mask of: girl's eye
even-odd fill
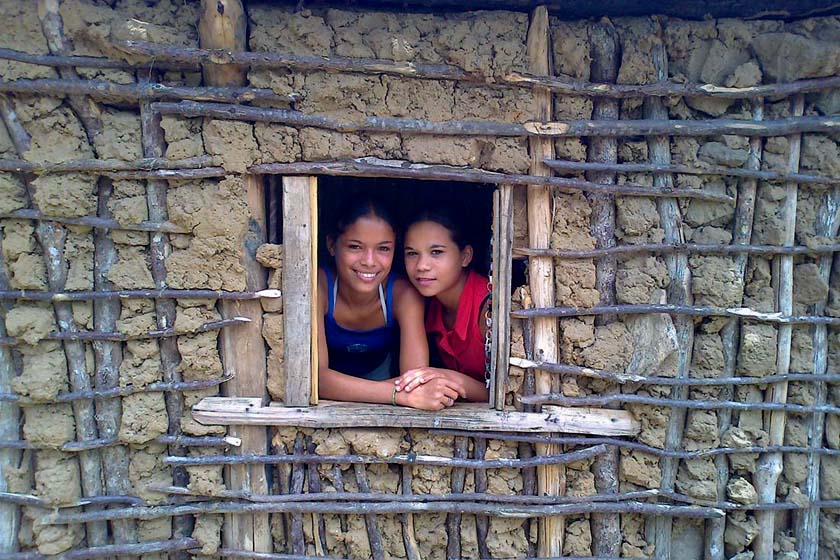
[[[406,251],[405,254],[406,257],[413,257],[417,256],[417,252],[415,251]]]
[[[348,244],[348,249],[353,250],[357,250],[361,247],[357,244],[350,244],[349,246]]]
[[[443,254],[444,252],[443,250],[439,249],[433,249],[430,253],[434,256],[439,256]]]
[[[387,246],[383,246],[379,248],[380,252],[387,253],[391,252],[391,248]]]

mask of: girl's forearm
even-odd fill
[[[393,380],[379,381],[372,381],[341,373],[332,369],[324,368],[318,371],[318,391],[320,399],[385,404],[391,404],[394,386]]]
[[[450,376],[454,377],[462,383],[466,392],[466,400],[473,402],[489,402],[489,390],[483,382],[479,381],[472,377],[454,370],[446,370]]]

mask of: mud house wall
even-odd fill
[[[168,287],[244,291],[246,275],[239,260],[249,217],[242,174],[253,163],[308,161],[369,156],[527,174],[530,160],[526,140],[333,132],[319,129],[164,116],[165,157],[176,160],[208,154],[229,172],[225,178],[168,182],[166,208],[169,220],[192,234],[171,234],[166,262]],[[256,4],[249,9],[249,50],[455,64],[493,77],[524,69],[528,15],[504,12],[437,15],[290,9]],[[663,37],[672,79],[739,87],[837,74],[838,22],[830,18],[793,23],[638,19],[614,21],[623,51],[617,80],[625,84],[657,81],[650,50]],[[53,305],[16,302],[5,311],[5,331],[22,342],[11,348],[16,374],[8,389],[36,402],[22,407],[21,438],[31,446],[4,475],[9,491],[35,495],[52,505],[70,505],[82,496],[83,457],[61,446],[78,438],[79,416],[70,404],[46,404],[71,387],[70,373],[79,367],[93,380],[98,374],[94,344],[84,343],[81,360],[45,335],[59,330]],[[344,118],[385,115],[431,120],[483,119],[518,123],[531,120],[537,111],[530,91],[393,77],[260,70],[249,72],[249,85],[303,95],[296,109]],[[12,107],[32,141],[22,157],[33,162],[59,162],[93,157],[130,161],[143,156],[140,114],[135,104],[99,104],[102,133],[87,129],[66,98],[11,96]],[[590,318],[561,320],[561,361],[606,370],[676,375],[675,327],[667,316],[645,316],[597,326]],[[62,27],[74,54],[120,56],[107,43],[108,38],[135,38],[183,46],[197,46],[197,4],[118,2],[114,6],[67,0],[61,4]],[[49,216],[109,215],[131,225],[150,218],[144,181],[79,174],[44,175],[36,178],[0,174],[0,212],[34,207]],[[125,454],[126,492],[155,505],[168,497],[147,487],[173,483],[166,445],[156,440],[170,429],[171,393],[142,392],[121,398],[116,448]],[[89,227],[57,226],[66,236],[60,269],[68,273],[61,290],[92,290],[97,270],[114,289],[153,288],[150,233],[111,231],[116,256],[112,264],[93,257],[106,243]],[[454,455],[454,438],[415,430],[283,430],[272,438],[276,452],[291,452],[300,432],[314,453],[390,455],[411,451],[422,454]],[[750,258],[745,283],[736,277],[731,257],[697,256],[690,258],[694,304],[721,307],[743,305],[768,312],[774,310],[772,265],[766,258]],[[178,300],[176,310],[178,373],[184,381],[214,380],[224,376],[217,331],[196,332],[201,324],[221,318],[216,301]],[[46,231],[39,237],[35,221],[2,219],[3,274],[11,289],[52,290],[59,274],[47,272]],[[730,430],[720,433],[715,411],[689,411],[681,447],[687,451],[768,443],[760,413],[734,413]],[[649,255],[619,261],[615,294],[618,303],[659,303],[670,280],[664,259]],[[746,138],[726,136],[670,140],[671,161],[689,165],[743,166],[749,154]],[[48,554],[93,544],[88,525],[39,525],[43,509],[24,507],[19,546]],[[556,73],[589,80],[591,23],[551,20]],[[119,387],[143,388],[163,379],[160,340],[146,339],[116,344]],[[697,243],[730,243],[735,207],[693,200],[680,202],[685,240]],[[591,204],[585,196],[555,193],[552,248],[594,248],[590,227]],[[662,241],[663,231],[655,201],[621,196],[617,201],[616,237],[619,245]],[[737,375],[766,376],[775,372],[777,328],[745,322],[741,331]],[[37,53],[49,52],[35,8],[28,2],[2,0],[0,13],[15,24],[0,39],[1,46]],[[592,306],[599,302],[593,261],[556,261],[557,305]],[[364,517],[324,516],[326,552],[334,556],[370,557]],[[690,376],[720,376],[724,366],[720,319],[696,320]],[[501,517],[491,519],[487,547],[495,557],[534,556],[535,525]],[[827,314],[839,313],[837,272],[827,284],[815,274],[813,259],[801,257],[795,267],[795,314],[828,297]],[[780,244],[782,186],[759,184],[753,243]],[[661,482],[660,458],[648,452],[621,450],[621,491],[658,488]],[[270,395],[281,401],[284,376],[282,318],[276,302],[264,302]],[[696,499],[716,501],[716,471],[711,457],[679,462],[675,490]],[[750,103],[673,99],[667,103],[670,118],[751,118]],[[840,157],[835,137],[806,133],[802,143],[802,170],[840,176]],[[122,300],[115,328],[127,335],[142,335],[161,326],[152,300]],[[447,541],[445,514],[414,515],[415,538],[424,557],[444,558]],[[802,188],[797,203],[797,244],[819,242],[815,224],[826,190]],[[622,514],[622,556],[648,556],[654,553],[648,517]],[[742,454],[730,458],[730,501],[753,504],[756,455]],[[669,408],[633,405],[628,407],[643,423],[637,442],[663,449]],[[758,528],[751,511],[729,514],[725,542],[728,557],[750,550]],[[449,469],[408,466],[413,493],[446,493],[453,489]],[[779,488],[779,501],[800,499],[807,471],[805,455],[788,454]],[[189,407],[218,387],[184,393],[177,427],[186,436],[225,435],[222,427],[202,426],[190,418]],[[564,554],[591,555],[591,529],[587,515],[567,519]],[[187,485],[196,494],[212,495],[225,488],[221,467],[190,467]],[[308,473],[325,490],[359,488],[353,469],[322,466]],[[681,556],[702,557],[703,521],[687,520],[675,524]],[[566,468],[567,494],[580,497],[596,493],[590,460]],[[402,471],[392,466],[373,465],[364,469],[372,491],[401,492]],[[814,356],[810,329],[795,328],[791,371],[811,372]],[[386,555],[406,557],[399,516],[377,517]],[[489,470],[488,492],[522,494],[527,483],[520,470]],[[554,119],[588,119],[593,103],[584,97],[555,97]],[[681,175],[677,186],[735,195],[737,180]],[[209,554],[220,544],[221,516],[199,517],[194,533]],[[840,466],[834,456],[822,458],[822,499],[840,499]],[[54,69],[0,61],[2,79],[58,77]],[[837,510],[823,511],[822,557],[838,558]],[[787,159],[786,139],[766,140],[761,167],[784,172]],[[165,540],[174,534],[169,518],[136,522],[138,540]],[[599,395],[614,388],[601,381],[566,378],[561,389],[568,396]],[[648,162],[648,143],[642,137],[619,142],[619,162]],[[837,114],[837,93],[807,96],[805,114]],[[271,270],[270,286],[278,287],[283,258],[278,248],[264,247],[257,258]],[[807,445],[807,416],[789,416],[785,444]],[[123,70],[79,70],[80,77],[133,84],[138,76]],[[586,139],[557,140],[558,158],[585,161]],[[476,558],[478,546],[473,518],[465,515],[461,530],[463,555]],[[72,317],[79,329],[97,328],[92,304],[72,303]],[[518,457],[527,448],[491,439],[485,458]],[[277,552],[288,550],[290,524],[275,514],[271,530]],[[829,373],[839,373],[840,332],[829,330]],[[159,78],[169,84],[199,84],[199,72],[164,72]],[[840,450],[838,416],[827,415],[825,446]],[[789,115],[789,101],[768,99],[765,119]],[[735,391],[737,401],[762,401],[765,387],[747,386]],[[13,159],[19,155],[5,129],[0,127],[0,156]],[[621,102],[621,118],[642,118],[641,100]],[[809,405],[814,398],[806,386],[792,386],[789,401]],[[513,324],[512,355],[524,356],[523,324]],[[789,518],[779,524],[781,552],[793,550]],[[666,397],[670,388],[624,386],[621,391]],[[303,522],[308,554],[317,551],[312,518]],[[522,198],[516,212],[517,243],[525,245]],[[278,469],[274,492],[289,491],[288,469]],[[510,400],[527,373],[511,367]],[[651,184],[651,175],[639,174],[618,179],[633,184]],[[690,398],[715,399],[716,389],[692,389]],[[527,287],[514,294],[514,306],[530,305]],[[221,448],[190,447],[189,455],[218,454]],[[87,454],[107,458],[112,447]],[[475,478],[467,476],[465,491],[475,489]],[[827,400],[837,405],[836,387]]]

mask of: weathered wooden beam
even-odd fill
[[[493,262],[492,281],[494,291],[491,310],[492,318],[491,339],[494,345],[494,354],[491,360],[491,377],[490,382],[491,406],[498,410],[503,410],[505,403],[505,394],[508,376],[510,348],[510,316],[512,277],[512,255],[511,250],[513,239],[513,187],[509,185],[502,185],[494,197]]]
[[[620,304],[611,306],[598,306],[587,308],[561,307],[533,308],[512,311],[511,316],[515,318],[529,318],[595,316],[612,313],[625,314],[667,313],[674,315],[697,316],[738,317],[751,321],[790,325],[797,324],[811,324],[840,325],[840,318],[827,316],[799,315],[785,315],[780,312],[761,312],[746,308],[718,308],[702,306],[671,304]],[[783,255],[793,257],[789,254]]]
[[[200,289],[176,289],[159,288],[151,289],[100,291],[83,290],[70,292],[58,291],[20,290],[0,290],[0,300],[45,301],[94,301],[100,299],[214,299],[251,300],[263,298],[281,298],[281,291],[270,289],[257,291],[235,292]],[[174,319],[165,324],[170,325],[174,324]],[[170,327],[159,327],[165,329]]]
[[[777,84],[765,84],[748,87],[726,87],[713,84],[691,83],[680,83],[668,80],[647,84],[609,84],[598,82],[593,83],[561,77],[537,76],[526,73],[512,72],[505,76],[504,83],[511,83],[536,87],[543,87],[559,94],[614,99],[662,97],[698,97],[732,99],[742,99],[784,96],[836,88],[840,83],[840,77],[817,78]]]
[[[384,160],[376,158],[361,158],[350,160],[263,164],[248,167],[250,173],[292,175],[318,175],[399,178],[434,181],[453,181],[499,185],[524,185],[549,188],[565,193],[586,192],[635,196],[693,198],[730,204],[735,200],[727,195],[705,192],[699,189],[664,189],[638,185],[606,185],[583,180],[534,174],[507,174],[469,168],[440,165],[418,164],[400,160]]]
[[[795,533],[797,540],[797,550],[801,560],[817,560],[820,536],[820,519],[818,510],[807,510],[796,520]],[[828,342],[826,325],[816,325],[813,332],[814,363],[814,372],[819,380],[814,389],[814,404],[820,406],[826,403],[827,397]],[[825,194],[818,214],[814,233],[828,237],[837,236],[840,225],[840,188],[836,187]],[[808,475],[804,492],[809,501],[818,501],[821,497],[821,457],[815,454],[808,457]],[[823,446],[825,431],[825,413],[817,412],[812,415],[808,432],[809,446],[818,448]],[[820,257],[818,264],[820,276],[826,284],[830,284],[832,272],[832,262],[834,259],[834,275],[840,274],[840,261],[837,256],[826,255]],[[827,293],[825,298],[815,304],[813,313],[819,315],[825,312],[828,297]]]
[[[401,502],[372,503],[322,502],[309,503],[301,502],[241,503],[226,501],[214,501],[189,504],[123,508],[79,513],[52,513],[43,516],[40,521],[45,525],[52,525],[133,518],[137,520],[146,520],[189,515],[218,514],[228,514],[248,515],[256,513],[272,513],[283,512],[299,514],[317,512],[321,513],[358,515],[373,514],[426,513],[442,513],[459,512],[463,514],[481,514],[517,518],[586,514],[594,512],[613,513],[633,513],[674,517],[700,518],[721,517],[724,511],[716,508],[701,506],[682,506],[632,501],[616,502],[573,503],[553,505],[525,505],[476,503],[464,502],[431,502],[423,503]]]
[[[636,173],[640,172],[722,176],[727,176],[757,179],[768,181],[793,181],[802,184],[819,184],[823,185],[840,183],[840,178],[835,177],[798,173],[791,174],[782,172],[753,169],[748,160],[746,168],[719,167],[713,166],[693,166],[673,164],[581,162],[554,159],[545,162],[549,167],[561,171],[598,171],[622,173]],[[757,100],[753,106],[753,119],[757,121],[763,120],[763,111],[761,120],[757,118],[755,108],[760,104]]]
[[[543,413],[521,413],[514,410],[495,411],[480,404],[460,404],[436,413],[399,407],[353,403],[324,402],[318,407],[263,406],[256,399],[207,397],[193,407],[193,418],[204,424],[239,424],[333,428],[358,427],[395,427],[473,429],[478,431],[499,430],[514,432],[551,432],[586,433],[606,435],[635,435],[640,425],[625,411],[548,408]]]
[[[840,125],[840,117],[822,116],[800,116],[756,123],[747,120],[729,119],[695,120],[668,120],[664,118],[651,118],[639,120],[604,121],[583,120],[551,121],[546,119],[519,124],[490,121],[448,121],[442,122],[396,117],[367,117],[354,121],[337,119],[323,114],[310,114],[292,110],[252,107],[240,105],[203,102],[183,101],[178,103],[168,102],[152,102],[153,109],[163,114],[194,118],[201,117],[248,122],[264,122],[283,123],[290,126],[313,127],[345,132],[386,132],[419,135],[514,137],[542,137],[546,138],[607,136],[616,137],[645,136],[712,136],[724,134],[765,137],[787,135],[806,132],[834,132]],[[553,155],[544,155],[541,159],[553,159]]]
[[[142,154],[144,158],[163,158],[166,147],[160,116],[152,110],[148,101],[140,101],[140,109]],[[163,232],[158,232],[150,237],[149,251],[152,277],[156,291],[164,291],[168,289],[167,273],[165,261],[171,250],[169,235]],[[173,383],[181,382],[181,374],[178,368],[181,358],[176,338],[164,338],[159,341],[158,346],[162,378],[164,382]],[[160,222],[168,221],[167,191],[168,185],[164,180],[153,179],[146,182],[146,197],[149,220]],[[177,392],[165,393],[165,405],[167,416],[167,433],[176,442],[181,434],[181,421],[183,414],[183,395]],[[174,299],[156,298],[154,304],[157,329],[167,329],[175,326],[176,304]],[[173,532],[175,536],[184,538],[192,534],[193,525],[191,517],[184,517],[173,520]],[[188,483],[189,475],[185,470],[176,468],[172,472],[174,485],[184,485]],[[138,82],[142,83],[150,80],[157,72],[137,72]],[[169,446],[169,454],[182,454],[186,451],[176,443]],[[184,553],[176,553],[176,560],[184,560]]]
[[[13,504],[2,503],[0,507],[0,554],[15,553],[19,548],[18,534],[20,527],[21,510]],[[20,411],[16,402],[0,400],[0,440],[9,441],[17,441],[20,437]],[[0,345],[0,392],[11,393],[13,379],[20,374],[19,367],[16,363],[11,348]],[[0,492],[7,492],[9,489],[7,476],[20,467],[21,453],[17,448],[5,447],[0,449]],[[8,285],[3,248],[3,233],[0,229],[0,289],[7,289]],[[5,320],[8,309],[6,305],[0,305],[0,337],[6,337],[7,333]],[[5,113],[0,108],[0,114]],[[3,124],[0,128],[6,130]]]
[[[754,478],[759,503],[772,503],[776,502],[777,482],[783,468],[783,456],[779,453],[766,453],[759,459]],[[781,255],[774,260],[774,269],[777,311],[783,314],[791,314],[793,309],[793,255]],[[774,555],[775,515],[773,511],[763,511],[756,514],[759,530],[754,543],[755,560],[772,560]],[[795,244],[795,232],[798,194],[798,184],[791,182],[785,185],[785,195],[782,211],[781,244],[789,246]],[[787,374],[790,368],[792,337],[792,325],[782,323],[777,330],[776,374]],[[765,417],[765,428],[769,434],[768,443],[772,445],[780,445],[784,443],[787,410],[779,409],[769,415],[769,423]],[[801,135],[797,134],[788,138],[788,151],[787,172],[798,173],[800,163]],[[765,401],[777,405],[787,403],[788,382],[784,381],[770,386],[765,394]],[[804,110],[804,96],[798,95],[791,100],[791,115],[802,115]]]
[[[32,162],[21,159],[0,159],[0,171],[9,171],[42,175],[56,173],[67,173],[86,172],[106,174],[110,172],[131,171],[174,170],[198,169],[212,164],[212,157],[204,155],[178,160],[172,160],[165,158],[144,158],[132,161],[105,159],[89,159],[69,160],[61,162]]]
[[[518,255],[531,256],[544,256],[565,259],[589,259],[615,255],[658,254],[681,253],[765,255],[779,255],[783,254],[806,255],[830,255],[840,251],[840,244],[830,244],[814,246],[792,246],[788,247],[769,245],[755,245],[735,243],[729,245],[715,244],[675,243],[647,243],[635,245],[623,245],[606,248],[599,248],[587,250],[513,248],[513,252]]]
[[[117,556],[122,557],[156,555],[172,552],[184,551],[200,547],[200,543],[196,540],[191,538],[183,538],[158,541],[148,541],[140,543],[107,545],[85,548],[76,548],[61,554],[62,560],[85,560],[101,558],[111,558]],[[46,555],[35,552],[25,552],[4,555],[2,560],[47,560],[57,555]]]
[[[267,398],[267,367],[265,342],[262,336],[263,316],[260,303],[254,300],[220,301],[218,307],[223,318],[242,316],[249,318],[250,322],[220,332],[220,352],[224,370],[234,377],[223,386],[223,394],[244,397]],[[246,15],[241,0],[201,0],[198,28],[200,45],[205,48],[219,48],[243,51],[247,49]],[[256,249],[266,241],[265,207],[261,177],[251,175],[245,177],[245,194],[249,210],[248,229],[242,242],[240,263],[244,271],[246,289],[250,291],[266,289],[267,273],[256,260]],[[223,542],[226,547],[263,552],[272,552],[271,534],[268,515],[248,516],[235,516],[227,515],[223,527]],[[267,474],[264,466],[230,466],[226,471],[226,483],[229,488],[260,493],[268,492]],[[204,84],[211,87],[242,88],[247,82],[245,69],[234,64],[202,64]],[[229,426],[228,435],[241,439],[242,443],[233,454],[266,453],[268,437],[264,428],[253,426]]]
[[[300,97],[296,95],[279,95],[268,89],[241,87],[199,87],[173,86],[157,83],[123,84],[100,80],[64,79],[20,79],[0,83],[0,93],[9,93],[21,95],[43,95],[55,97],[68,95],[86,96],[108,102],[152,100],[186,100],[234,103],[247,103],[255,101],[273,103],[292,103]]]
[[[284,295],[283,300],[284,341],[287,348],[295,349],[285,354],[286,381],[284,403],[289,406],[306,406],[318,397],[313,391],[312,383],[314,338],[313,333],[312,306],[315,293],[313,286],[317,279],[316,266],[312,259],[313,248],[317,242],[313,216],[316,211],[313,196],[317,188],[317,177],[283,177],[283,232],[284,264],[282,283]]]
[[[609,20],[604,19],[592,27],[590,34],[591,57],[590,74],[592,80],[605,85],[615,83],[620,61],[620,46],[616,30]],[[592,209],[590,220],[590,232],[595,240],[596,249],[609,249],[616,246],[615,233],[616,209],[614,196],[590,193],[587,197]],[[619,556],[622,541],[619,515],[609,515],[593,514],[590,521],[592,534],[592,554],[596,556]],[[617,495],[619,487],[618,480],[619,460],[618,447],[611,447],[607,452],[596,457],[592,468],[595,479],[595,487],[600,492]],[[611,305],[616,303],[616,259],[608,254],[595,261],[596,285],[600,305]],[[609,164],[617,162],[617,139],[608,137],[591,138],[587,153],[587,161]],[[617,99],[597,98],[593,102],[592,119],[597,120],[617,120],[619,116],[619,105]],[[587,175],[587,180],[605,184],[614,184],[616,180],[615,173],[591,170]],[[597,327],[617,321],[616,315],[604,315],[594,318]],[[609,393],[621,392],[613,385],[608,389]]]
[[[549,248],[553,223],[552,208],[552,191],[550,187],[529,185],[527,189],[527,205],[529,246],[540,248]],[[526,47],[529,71],[535,74],[548,76],[552,74],[549,20],[547,9],[543,6],[534,9],[531,14]],[[536,258],[529,261],[529,282],[534,306],[541,307],[554,305],[554,262],[548,258]],[[558,333],[556,321],[549,319],[535,319],[533,323],[533,344],[532,355],[544,361],[558,361]],[[565,520],[561,517],[547,517],[539,521],[537,545],[539,555],[549,557],[562,555],[565,529]],[[542,161],[554,158],[554,145],[552,139],[535,137],[529,140],[530,161],[530,175],[549,177],[552,172]],[[560,496],[565,494],[565,471],[564,467],[546,466],[537,469],[538,495]],[[553,117],[553,102],[551,92],[545,89],[534,90],[536,118],[542,121],[550,121]],[[547,393],[560,386],[558,381],[547,372],[536,371],[536,387],[538,393]],[[550,455],[560,452],[560,446],[550,445],[537,445],[537,455]]]
[[[667,292],[668,303],[678,305],[692,305],[691,275],[686,254],[673,254],[665,257],[670,280]],[[689,316],[675,315],[672,319],[676,330],[677,352],[676,378],[688,378],[693,349],[694,325]],[[677,199],[662,199],[657,201],[660,224],[664,233],[664,241],[670,243],[684,243],[683,222]],[[655,520],[655,543],[657,560],[670,560],[672,552],[672,518],[661,517]],[[673,408],[668,419],[664,444],[666,449],[673,450],[681,447],[686,415],[685,408]],[[671,161],[670,139],[666,136],[648,137],[648,151],[651,162],[658,165],[669,165]],[[659,36],[651,54],[657,81],[668,80],[668,58],[658,22],[657,31]],[[666,457],[660,461],[661,474],[660,491],[672,492],[676,481],[678,462]],[[644,115],[647,119],[668,121],[668,111],[662,99],[647,98],[643,104]],[[688,387],[676,386],[671,389],[671,399],[681,400],[688,398]],[[654,185],[673,186],[673,175],[654,175]]]
[[[745,247],[750,243],[752,235],[757,187],[757,179],[753,177],[744,177],[739,184],[733,231],[733,247]],[[724,363],[723,377],[730,381],[736,370],[740,333],[740,322],[732,317],[721,331],[721,338]],[[705,560],[725,560],[725,540],[726,518],[707,521],[705,535]],[[717,483],[716,488],[718,501],[723,501],[726,497],[726,490],[729,480],[729,462],[725,456],[721,455],[715,458],[715,466],[717,473]],[[762,140],[758,138],[751,138],[746,170],[757,171],[761,169],[762,151]],[[741,280],[742,286],[746,285],[746,270],[749,253],[737,253],[734,260],[737,278]],[[718,412],[718,430],[721,435],[731,427],[731,409],[725,409]],[[752,118],[760,122],[763,118],[764,108],[763,99],[758,99],[752,103]],[[735,391],[730,382],[722,387],[719,394],[720,400],[732,400]],[[743,288],[738,300],[743,301]]]
[[[98,230],[146,231],[150,232],[161,231],[169,233],[191,234],[191,231],[179,227],[169,222],[157,223],[146,221],[135,224],[127,224],[123,225],[111,217],[95,216],[73,217],[49,216],[33,209],[27,208],[4,213],[0,213],[0,219],[12,219],[46,221],[70,225],[88,226]]]

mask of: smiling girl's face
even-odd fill
[[[370,293],[378,290],[378,286],[385,281],[392,268],[395,246],[395,233],[392,227],[383,219],[373,214],[369,214],[359,218],[351,224],[334,240],[328,240],[328,248],[331,255],[335,257],[335,263],[338,276],[342,285],[360,293]]]
[[[438,297],[459,288],[462,282],[463,272],[472,260],[473,252],[471,245],[467,245],[462,249],[458,247],[448,229],[439,223],[431,221],[421,221],[413,224],[406,233],[404,248],[406,271],[410,281],[424,297]]]

